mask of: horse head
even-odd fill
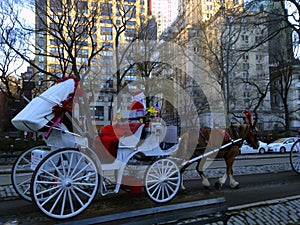
[[[257,133],[256,131],[251,125],[247,124],[234,124],[233,127],[235,127],[234,130],[236,130],[238,134],[234,135],[238,138],[242,138],[243,142],[245,139],[249,145],[254,148],[257,149],[259,145],[259,142],[257,138]]]
[[[245,115],[245,120],[247,127],[247,131],[248,135],[245,136],[245,139],[252,148],[257,149],[258,149],[259,145],[259,142],[257,136],[257,130],[255,126],[253,124],[253,119],[252,115],[250,111],[246,109],[246,110],[243,111],[244,117]]]
[[[249,128],[248,134],[245,139],[252,148],[257,149],[259,148],[259,141],[257,137],[257,132],[256,128],[251,125],[249,125],[247,124]]]

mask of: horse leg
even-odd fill
[[[210,185],[211,186],[209,181],[205,174],[204,175],[203,168],[207,168],[205,166],[206,161],[205,160],[204,165],[201,165],[200,161],[197,163],[196,170],[198,173],[202,181],[202,186],[206,189],[210,189]]]
[[[229,178],[229,183],[231,188],[236,189],[239,187],[239,182],[237,182],[234,178],[232,169],[229,168],[232,168],[232,165],[228,167],[228,166],[227,164],[227,169],[225,174],[221,177],[218,180],[215,184],[215,187],[218,188],[222,187],[225,182],[226,182],[228,176]]]
[[[237,148],[239,147],[234,147],[236,148],[233,148],[231,152],[233,153],[226,159],[227,170],[227,174],[229,178],[229,181],[230,187],[234,189],[239,187],[239,182],[238,182],[234,179],[233,172],[233,164],[235,160],[235,158],[238,154],[239,149]]]
[[[222,177],[218,178],[218,179],[215,184],[215,187],[218,188],[222,187],[223,185],[223,183],[224,185],[227,179],[227,173],[225,173]]]
[[[239,182],[237,182],[234,178],[233,174],[232,173],[229,175],[230,183],[230,187],[234,189],[238,189],[239,187]]]
[[[181,179],[181,188],[182,190],[186,190],[186,189],[183,183],[184,179],[183,178],[184,176],[183,175],[185,171],[188,166],[184,166],[180,169]]]

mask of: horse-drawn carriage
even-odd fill
[[[76,79],[70,77],[54,85],[30,102],[12,121],[13,125],[20,130],[35,132],[41,132],[47,145],[34,147],[22,153],[14,164],[12,172],[12,183],[18,194],[26,200],[31,201],[45,214],[53,218],[62,219],[73,217],[85,210],[90,204],[99,191],[102,196],[119,192],[122,188],[130,186],[144,187],[146,195],[153,201],[157,203],[164,203],[170,201],[176,196],[181,184],[183,170],[191,164],[209,156],[221,150],[240,144],[244,139],[248,139],[248,133],[253,131],[248,128],[248,132],[240,136],[238,129],[234,130],[236,139],[229,138],[227,143],[202,154],[186,159],[180,154],[188,145],[186,135],[179,133],[176,126],[167,126],[160,121],[151,122],[147,128],[144,122],[137,121],[118,123],[105,126],[91,144],[89,139],[72,131],[72,130],[64,120],[68,114],[68,109],[73,100],[77,85]],[[134,170],[135,174],[130,173],[132,169],[138,165],[138,169]],[[228,175],[233,171],[227,171]]]
[[[292,168],[296,173],[300,174],[300,138],[298,138],[298,139],[293,145],[290,152],[290,161]]]

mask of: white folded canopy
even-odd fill
[[[54,114],[52,111],[52,107],[57,104],[60,105],[61,102],[67,99],[70,94],[75,92],[75,83],[74,79],[68,79],[52,86],[44,92],[39,96],[35,98],[20,112],[12,119],[12,123],[18,130],[29,131],[37,131],[44,127],[46,124],[54,118]]]

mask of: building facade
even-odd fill
[[[272,1],[262,1],[258,4],[249,6],[242,1],[199,0],[191,1],[181,0],[179,3],[179,13],[176,21],[169,30],[169,32],[165,32],[165,36],[171,35],[180,44],[193,51],[196,55],[200,55],[210,68],[216,78],[216,81],[221,87],[224,98],[225,110],[228,114],[227,123],[234,122],[243,122],[241,113],[246,107],[256,111],[255,119],[260,130],[272,130],[276,126],[282,126],[283,121],[278,118],[274,120],[274,116],[271,112],[274,98],[270,91],[271,76],[270,67],[276,59],[274,58],[276,48],[280,48],[284,59],[289,60],[291,53],[290,34],[287,32],[282,32],[275,38],[269,39],[273,32],[278,31],[278,24],[274,23],[279,12],[285,13],[278,2]],[[193,65],[186,61],[187,71],[193,71]],[[186,75],[178,73],[179,80]]]
[[[111,122],[111,112],[113,97],[123,84],[135,80],[135,76],[134,68],[127,70],[126,62],[122,60],[125,54],[129,54],[125,51],[139,36],[143,27],[143,23],[147,22],[148,10],[148,0],[124,0],[116,2],[109,0],[102,0],[98,1],[88,0],[81,1],[73,0],[48,0],[44,1],[40,0],[37,5],[36,26],[37,31],[36,36],[36,56],[35,60],[40,68],[37,78],[38,85],[42,86],[44,81],[49,85],[49,81],[70,75],[74,75],[82,80],[87,91],[93,93],[93,99],[90,103],[90,108],[94,122],[95,127],[98,129]]]

